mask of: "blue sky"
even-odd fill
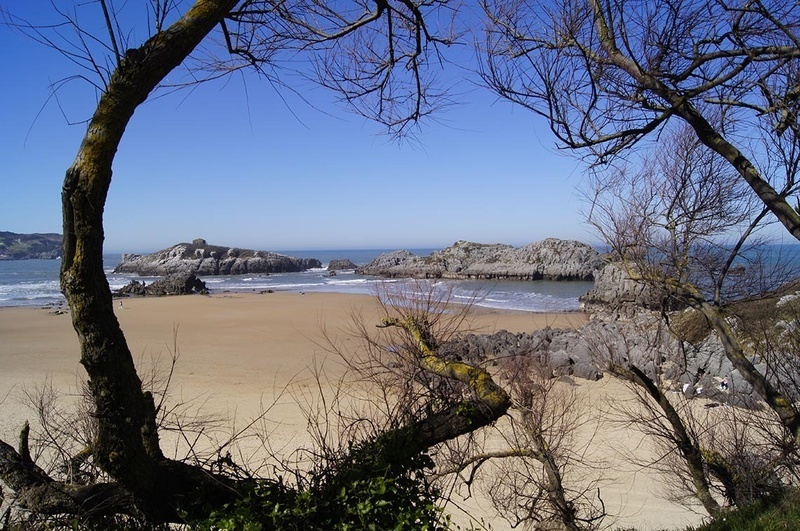
[[[435,120],[424,123],[415,141],[398,143],[383,135],[379,126],[345,110],[330,92],[304,81],[293,87],[320,109],[315,109],[285,89],[280,92],[257,76],[235,74],[223,82],[209,83],[151,100],[140,107],[127,130],[115,160],[114,176],[104,215],[107,252],[152,251],[202,236],[210,243],[271,250],[445,247],[458,240],[522,245],[551,236],[592,242],[594,238],[580,213],[583,164],[558,150],[544,120],[501,101],[474,84],[464,72],[446,68],[442,74],[458,84],[460,105],[441,112]],[[61,232],[60,191],[65,170],[70,166],[86,127],[69,124],[89,118],[98,97],[89,83],[73,81],[52,98],[50,85],[80,71],[60,54],[0,26],[0,62],[5,76],[0,86],[0,159],[1,163],[0,230],[27,232]],[[33,19],[52,20],[44,9],[31,7],[26,0],[10,0],[6,8]]]

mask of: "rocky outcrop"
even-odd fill
[[[515,359],[519,357],[530,358],[538,367],[547,367],[553,377],[570,376],[593,380],[603,378],[603,370],[595,362],[589,346],[583,338],[580,331],[571,329],[555,329],[547,327],[530,333],[512,333],[502,330],[493,334],[470,334],[453,339],[440,346],[439,351],[442,355],[454,358],[467,360],[474,363],[513,364]]]
[[[148,285],[143,282],[133,280],[127,285],[116,291],[116,295],[121,296],[154,296],[185,295],[197,293],[207,294],[208,291],[205,283],[192,273],[179,274],[171,275],[163,279],[155,281]]]
[[[331,260],[330,259],[327,269],[329,271],[355,270],[358,266],[348,259],[335,259]]]
[[[61,257],[62,234],[48,233],[21,234],[17,233],[0,231],[0,260],[54,259]]]
[[[150,276],[163,276],[181,273],[193,273],[199,276],[234,275],[239,274],[263,274],[300,271],[323,266],[319,260],[311,258],[295,258],[271,252],[232,248],[207,244],[204,240],[198,239],[190,243],[182,243],[149,255],[123,254],[121,263],[115,268],[114,273],[131,273]]]
[[[528,333],[512,333],[502,330],[493,334],[470,334],[454,338],[439,347],[439,352],[448,357],[497,367],[505,374],[530,364],[517,361],[523,359],[544,370],[553,378],[565,376],[593,380],[601,379],[611,364],[635,365],[664,390],[685,394],[687,398],[700,397],[722,403],[747,407],[756,407],[758,401],[750,386],[728,360],[717,337],[712,334],[696,345],[678,342],[673,335],[664,331],[659,313],[641,310],[633,320],[615,320],[593,319],[579,330],[546,328]],[[671,357],[664,353],[675,353]]]
[[[584,310],[594,313],[605,313],[614,318],[631,318],[641,309],[659,309],[664,302],[664,293],[652,286],[632,279],[621,263],[612,261],[604,261],[603,265],[594,272],[594,285],[591,290],[579,298]]]
[[[594,271],[602,264],[599,253],[591,247],[583,243],[571,240],[548,239],[517,248],[503,244],[487,244],[459,241],[450,247],[437,251],[426,257],[421,257],[407,251],[397,251],[383,254],[365,266],[355,270],[360,274],[394,278],[418,278],[520,280],[592,280]]]

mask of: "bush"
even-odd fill
[[[688,528],[687,531],[763,531],[796,529],[800,518],[800,490],[789,490],[782,496],[772,500],[764,500],[735,509],[731,510],[708,524],[695,528]]]
[[[235,503],[213,513],[206,521],[194,524],[201,530],[227,530],[264,531],[273,529],[310,531],[317,530],[441,530],[449,528],[449,520],[436,504],[440,497],[438,491],[427,479],[424,471],[433,464],[427,454],[413,455],[400,466],[384,462],[384,451],[369,454],[358,450],[348,453],[352,457],[341,463],[329,458],[327,465],[310,474],[307,485],[295,488],[281,481],[259,481]],[[361,450],[373,448],[372,444],[363,444]]]

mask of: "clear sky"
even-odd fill
[[[214,244],[271,250],[447,247],[457,240],[522,245],[549,237],[577,239],[591,243],[594,239],[581,213],[580,187],[583,181],[583,164],[557,149],[545,122],[529,112],[498,100],[464,72],[446,67],[442,74],[457,84],[461,103],[423,124],[415,141],[398,143],[383,135],[379,126],[347,111],[330,92],[304,81],[293,87],[316,105],[315,109],[290,92],[277,90],[256,76],[235,74],[224,81],[209,83],[151,100],[139,108],[127,130],[114,163],[114,175],[105,214],[106,252],[148,252],[200,237]],[[0,230],[19,232],[61,232],[60,192],[65,170],[70,166],[85,129],[84,121],[90,116],[98,97],[90,84],[73,80],[52,98],[51,84],[83,72],[55,51],[0,25],[0,62],[4,76],[0,88],[0,183]],[[10,0],[5,7],[34,21],[50,22],[49,3]]]

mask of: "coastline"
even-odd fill
[[[134,358],[144,366],[153,358],[161,358],[163,364],[177,347],[180,355],[176,369],[177,383],[189,392],[199,395],[222,394],[234,389],[238,400],[224,400],[223,407],[237,402],[257,404],[262,394],[272,389],[282,389],[291,383],[309,378],[314,364],[324,364],[331,377],[337,377],[342,373],[341,361],[325,348],[325,332],[337,341],[347,341],[353,313],[358,312],[375,324],[380,314],[378,300],[371,295],[311,292],[275,292],[270,294],[231,293],[150,298],[128,298],[115,300],[114,309]],[[7,408],[23,385],[36,385],[46,378],[56,387],[68,387],[83,379],[78,341],[68,313],[57,313],[53,308],[15,306],[0,308],[0,363],[4,368],[0,375],[0,408]],[[588,315],[580,312],[541,313],[495,309],[475,306],[466,326],[471,331],[487,333],[502,329],[512,332],[530,331],[542,327],[577,327],[588,320]],[[2,437],[15,439],[21,423],[11,419],[0,433]]]
[[[350,334],[353,313],[360,313],[369,327],[380,318],[378,299],[370,295],[311,292],[277,292],[266,294],[235,293],[123,299],[121,309],[117,300],[114,308],[142,377],[146,380],[157,358],[162,368],[168,368],[171,354],[176,348],[179,354],[171,389],[170,401],[192,410],[202,410],[223,419],[225,426],[240,428],[266,410],[270,447],[283,455],[311,442],[303,412],[318,406],[319,392],[330,393],[346,372],[343,361],[326,346],[326,335],[346,352],[357,346]],[[25,420],[34,420],[32,410],[25,402],[25,393],[47,383],[69,400],[75,400],[74,390],[86,379],[79,361],[79,344],[68,314],[41,307],[1,307],[0,312],[0,362],[5,369],[0,373],[0,412],[6,420],[0,430],[0,438],[13,444]],[[641,435],[632,428],[624,429],[600,421],[585,428],[596,437],[590,450],[607,461],[602,470],[609,476],[603,486],[603,498],[610,512],[617,516],[607,521],[641,529],[664,528],[699,523],[698,515],[658,498],[659,481],[648,470],[629,470],[623,451],[641,446]],[[542,313],[474,307],[466,328],[473,332],[488,333],[503,329],[516,333],[547,327],[579,327],[590,318],[583,312]],[[599,382],[575,381],[574,385],[594,408],[606,408],[625,388],[607,377]],[[497,518],[478,495],[458,503],[496,529],[508,529],[507,523]],[[171,434],[162,432],[162,445],[168,456],[178,446]],[[350,400],[359,393],[351,388]],[[454,518],[463,523],[456,510]]]
[[[324,267],[293,273],[222,275],[201,277],[212,294],[278,292],[313,292],[373,295],[384,285],[403,290],[414,290],[416,281],[411,279],[387,279],[357,274],[351,270],[340,271],[334,276]],[[589,291],[594,285],[590,282],[568,281],[486,281],[464,280],[450,281],[432,281],[433,285],[441,284],[442,289],[451,290],[454,297],[467,300],[479,293],[481,306],[510,310],[549,312],[580,311],[579,296]],[[24,260],[19,261],[0,261],[0,307],[15,306],[43,306],[47,304],[64,304],[58,279],[60,260]],[[105,272],[112,292],[122,288],[134,280],[149,284],[164,277],[150,277],[133,274],[117,274],[112,271],[120,259],[118,255],[104,255]],[[298,252],[303,257],[321,256],[325,261],[346,255],[347,251],[329,251],[322,255],[316,252]],[[369,250],[353,256],[358,262],[368,261],[381,250]]]

